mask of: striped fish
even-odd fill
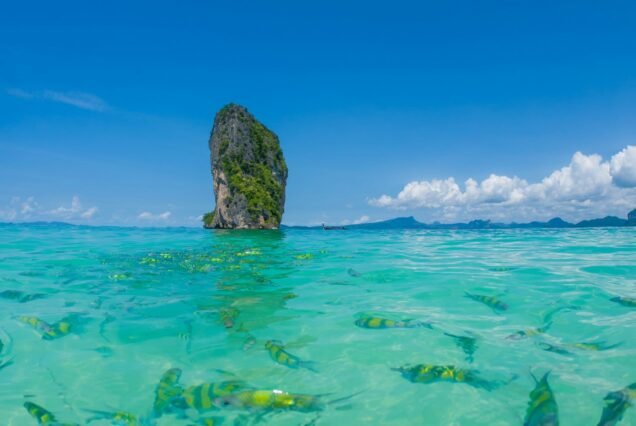
[[[530,328],[518,331],[506,337],[506,339],[518,340],[543,334],[548,331],[552,323],[550,323],[538,328]]]
[[[304,368],[317,373],[315,363],[310,361],[305,361],[294,355],[284,350],[283,343],[277,340],[270,340],[265,343],[265,347],[268,351],[272,360],[289,368]]]
[[[421,327],[432,328],[432,324],[410,319],[399,321],[386,318],[374,316],[365,316],[355,321],[355,325],[362,328],[371,329],[407,328],[417,328]]]
[[[87,424],[98,420],[106,420],[110,421],[112,426],[142,426],[141,420],[137,418],[137,416],[127,412],[111,412],[92,410],[88,410],[95,416],[87,420]]]
[[[53,414],[42,407],[34,403],[30,402],[25,402],[24,406],[28,413],[37,421],[39,425],[44,426],[80,426],[75,423],[62,423],[57,420]]]
[[[626,410],[632,405],[632,401],[636,400],[636,382],[618,391],[608,393],[604,399],[605,405],[598,426],[616,426],[621,420]]]
[[[622,297],[614,297],[609,300],[621,305],[629,307],[636,307],[636,298]]]
[[[153,405],[153,413],[155,417],[159,417],[170,408],[172,403],[183,394],[183,389],[179,383],[182,372],[182,370],[178,368],[171,368],[163,374],[155,390],[155,399]]]
[[[411,367],[407,366],[391,369],[401,373],[404,378],[414,383],[422,383],[426,384],[438,382],[444,382],[465,383],[477,388],[481,388],[491,391],[500,385],[495,382],[486,381],[478,376],[475,370],[462,369],[451,365],[434,365],[420,364]]]
[[[492,309],[496,312],[506,311],[508,308],[507,304],[492,296],[489,296],[477,294],[472,294],[465,291],[465,296],[473,300],[480,302],[484,304]]]
[[[537,385],[531,392],[524,422],[524,426],[558,426],[558,407],[553,393],[548,382],[549,371],[538,381],[533,374],[532,377]]]
[[[570,344],[570,347],[582,350],[591,351],[602,351],[612,349],[617,347],[621,345],[621,343],[618,343],[609,345],[602,341],[596,342],[585,342]]]
[[[321,411],[326,406],[319,396],[288,393],[280,390],[247,390],[226,396],[218,398],[214,401],[215,406],[222,408],[230,408],[245,409],[259,411],[281,411],[288,410],[292,411],[309,412]]]
[[[237,380],[231,380],[215,383],[206,383],[186,388],[183,392],[181,397],[173,404],[182,409],[194,409],[201,412],[215,409],[214,400],[221,397],[225,397],[248,388],[245,382]]]
[[[71,332],[72,328],[71,317],[67,317],[53,324],[50,324],[36,317],[30,316],[19,316],[18,320],[31,326],[42,334],[42,339],[47,340],[52,340],[66,336]]]

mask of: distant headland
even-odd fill
[[[503,223],[493,222],[489,220],[474,220],[467,223],[451,223],[449,224],[437,223],[428,224],[417,221],[413,216],[396,218],[383,221],[359,224],[346,226],[344,229],[361,229],[378,230],[401,229],[463,229],[467,230],[482,229],[517,229],[540,228],[582,228],[605,227],[625,227],[636,226],[636,208],[628,213],[627,219],[620,218],[615,216],[607,216],[603,218],[585,220],[575,223],[569,223],[558,217],[552,219],[546,222],[535,221],[527,223]],[[322,225],[320,226],[291,226],[287,228],[321,229],[326,228]]]

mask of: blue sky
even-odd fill
[[[410,215],[429,222],[486,218],[498,220],[545,219],[557,214],[571,220],[607,214],[624,215],[636,202],[636,6],[630,1],[593,2],[512,1],[322,2],[110,2],[100,5],[83,2],[14,2],[3,5],[0,27],[0,220],[64,220],[79,223],[137,225],[198,225],[197,216],[214,208],[207,143],[215,111],[228,102],[241,103],[279,135],[289,168],[285,224],[346,223]]]

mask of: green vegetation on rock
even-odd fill
[[[288,170],[277,136],[254,118],[246,109],[237,105],[231,104],[222,108],[217,114],[210,142],[213,157],[212,162],[217,199],[215,212],[210,213],[204,217],[204,224],[208,227],[254,227],[277,228],[280,224],[284,209],[285,187]],[[218,217],[219,208],[222,214]]]

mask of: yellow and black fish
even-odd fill
[[[34,403],[30,402],[25,402],[24,406],[28,413],[37,421],[40,426],[80,426],[75,423],[63,423],[58,421],[53,414],[42,407]]]
[[[265,343],[265,347],[268,351],[272,360],[280,364],[290,368],[304,368],[317,373],[317,371],[315,363],[310,361],[305,361],[296,356],[285,351],[283,343],[277,340],[270,340]]]
[[[621,345],[622,343],[611,344],[607,344],[603,341],[598,341],[596,342],[584,342],[569,344],[568,346],[572,348],[588,351],[603,351],[615,348]]]
[[[549,371],[538,381],[534,375],[531,375],[536,384],[535,388],[531,391],[528,405],[524,421],[524,426],[558,426],[558,408],[556,400],[548,382]]]
[[[260,411],[281,411],[288,410],[292,411],[309,412],[319,411],[323,409],[325,404],[319,396],[299,394],[294,394],[278,390],[247,390],[226,396],[218,398],[213,403],[220,408],[233,408]]]
[[[142,421],[136,415],[126,412],[111,412],[92,410],[88,410],[95,415],[86,421],[90,423],[97,420],[106,420],[110,421],[112,426],[142,426]]]
[[[609,300],[621,305],[629,307],[636,307],[636,298],[622,297],[614,297]]]
[[[355,325],[362,328],[371,329],[379,329],[402,328],[418,328],[422,327],[429,328],[433,328],[430,323],[409,319],[398,321],[377,316],[365,316],[355,321]]]
[[[16,319],[31,326],[42,334],[42,339],[47,340],[54,340],[68,335],[72,330],[72,323],[71,319],[75,317],[67,317],[53,324],[50,324],[36,317],[30,316],[21,316]]]
[[[181,397],[183,393],[183,389],[179,382],[182,372],[180,368],[171,368],[163,374],[155,390],[155,397],[153,405],[153,413],[155,417],[161,416],[164,412],[169,411],[172,404],[176,399]]]
[[[224,418],[216,416],[211,416],[213,417],[208,417],[200,418],[196,421],[196,425],[201,426],[216,426],[220,425],[224,422]],[[235,424],[237,424],[236,421]]]
[[[548,331],[551,324],[547,324],[543,326],[536,328],[530,328],[518,331],[506,337],[506,339],[518,340],[543,334]]]
[[[485,389],[489,391],[494,389],[500,385],[499,383],[485,380],[478,375],[477,371],[473,370],[463,369],[450,365],[435,365],[420,364],[413,366],[406,366],[398,368],[393,368],[392,370],[400,372],[404,378],[414,383],[422,383],[426,384],[438,382],[444,382],[465,383],[474,387]]]
[[[201,412],[209,410],[216,409],[214,403],[215,399],[228,396],[244,390],[248,388],[245,382],[237,380],[231,380],[214,383],[206,383],[199,385],[189,387],[184,390],[180,398],[174,400],[173,404],[180,409],[194,409]]]
[[[636,400],[636,382],[618,391],[611,392],[606,395],[604,399],[605,405],[598,426],[616,426],[621,420],[626,410],[632,405],[632,401]]]
[[[492,296],[481,295],[477,294],[472,294],[465,291],[465,296],[473,300],[480,302],[484,304],[492,309],[496,312],[506,311],[508,309],[508,305],[502,301]]]

